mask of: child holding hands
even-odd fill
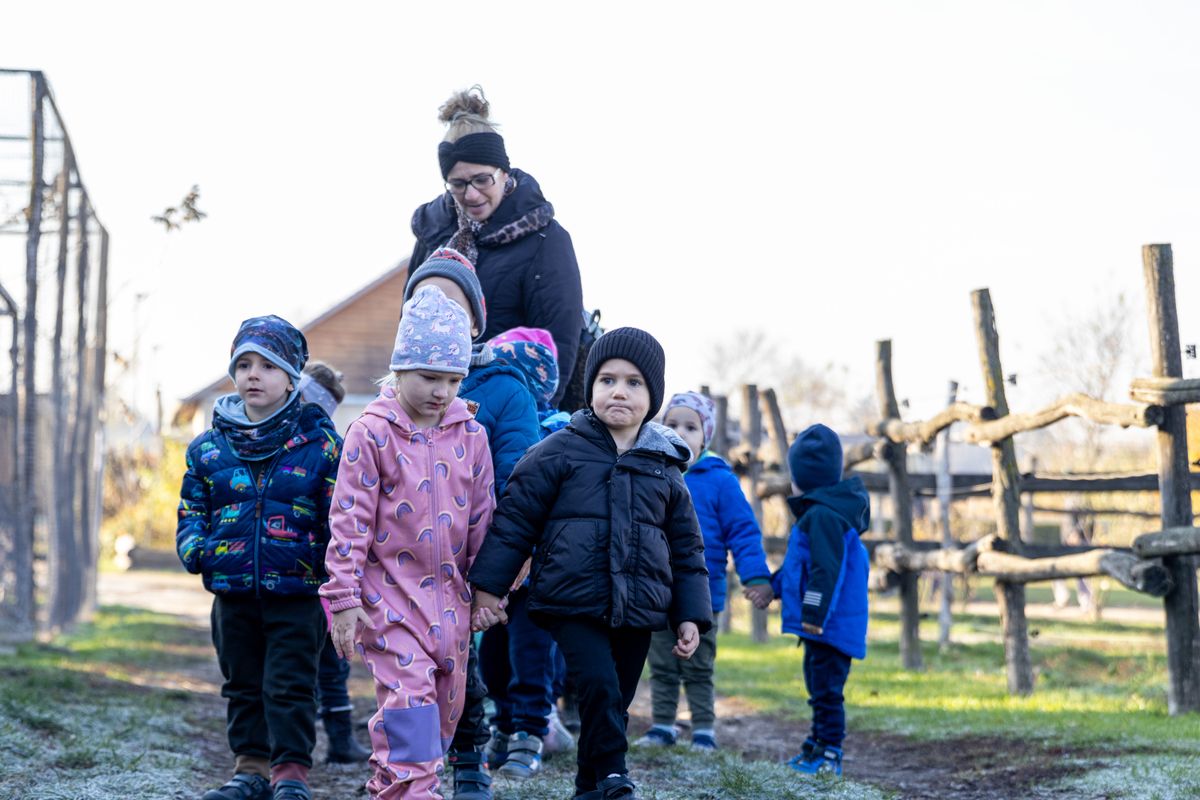
[[[623,327],[604,334],[591,349],[585,368],[587,408],[574,414],[569,425],[532,448],[515,468],[480,555],[469,576],[475,591],[472,625],[480,630],[505,621],[504,598],[526,559],[533,556],[527,607],[531,620],[550,631],[566,660],[568,671],[578,689],[581,722],[575,783],[577,800],[636,800],[638,794],[625,766],[627,714],[649,649],[652,631],[669,627],[676,632],[675,656],[688,659],[713,623],[700,529],[680,470],[691,456],[686,445],[672,431],[650,421],[662,404],[665,360],[661,346],[648,332]]]
[[[379,396],[349,428],[330,516],[331,538],[327,559],[330,581],[320,589],[333,610],[332,639],[343,658],[357,649],[374,678],[379,709],[370,721],[373,775],[366,787],[372,799],[441,797],[439,772],[462,708],[466,680],[470,597],[464,577],[478,552],[494,507],[493,475],[487,435],[456,391],[467,371],[472,347],[468,314],[435,286],[420,288],[404,306],[387,380]]]
[[[690,448],[694,456],[684,476],[694,504],[704,539],[713,615],[725,610],[726,564],[730,551],[747,597],[759,608],[766,608],[774,597],[760,529],[734,472],[724,460],[707,449],[715,429],[716,416],[714,404],[704,394],[684,391],[670,398],[663,424],[678,434]],[[714,684],[717,635],[715,628],[703,635],[696,653],[686,661],[672,657],[674,641],[667,631],[654,632],[649,655],[653,724],[637,745],[674,745],[677,737],[676,718],[681,683],[686,693],[691,719],[693,749],[716,750]]]

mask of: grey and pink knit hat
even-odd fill
[[[467,312],[458,304],[450,299],[436,286],[421,287],[404,305],[390,364],[391,371],[418,370],[453,373],[465,376],[469,370],[471,351],[471,325]]]
[[[709,397],[697,392],[689,391],[675,394],[667,403],[666,412],[676,407],[683,407],[694,411],[699,417],[702,423],[703,441],[703,448],[707,449],[711,443],[715,430],[716,414],[715,405]]]

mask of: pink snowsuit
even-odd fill
[[[390,389],[385,387],[347,431],[330,513],[331,538],[325,562],[331,580],[319,589],[335,612],[362,606],[375,629],[359,628],[356,647],[376,681],[378,708],[370,723],[374,773],[367,785],[371,798],[440,798],[439,781],[443,758],[464,705],[471,597],[465,578],[486,533],[495,504],[492,466],[486,433],[461,398],[454,398],[437,428],[417,429]]]

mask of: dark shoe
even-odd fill
[[[325,712],[322,717],[329,744],[326,761],[332,763],[359,763],[367,761],[372,751],[360,745],[353,735],[353,725],[350,709],[345,711]]]
[[[483,753],[452,751],[448,755],[448,762],[453,774],[454,795],[452,800],[493,800],[491,789],[492,777],[488,774]]]
[[[503,765],[507,759],[507,753],[510,736],[501,732],[494,725],[491,729],[491,735],[484,752],[488,768],[495,770]]]
[[[627,775],[617,775],[602,780],[597,783],[597,790],[602,800],[642,800],[637,793],[635,785]]]
[[[209,791],[202,795],[201,800],[271,800],[271,786],[269,781],[261,776],[241,773],[235,775],[232,779],[220,788]]]
[[[277,782],[274,787],[273,800],[312,800],[311,791],[305,782],[288,779]]]

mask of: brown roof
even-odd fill
[[[376,394],[375,380],[386,371],[403,301],[403,293],[408,274],[408,258],[301,327],[309,344],[310,361],[322,361],[344,373],[344,386],[348,394]],[[227,376],[223,376],[183,399],[172,421],[177,427],[187,424],[201,405],[217,396],[233,391],[232,381]]]

